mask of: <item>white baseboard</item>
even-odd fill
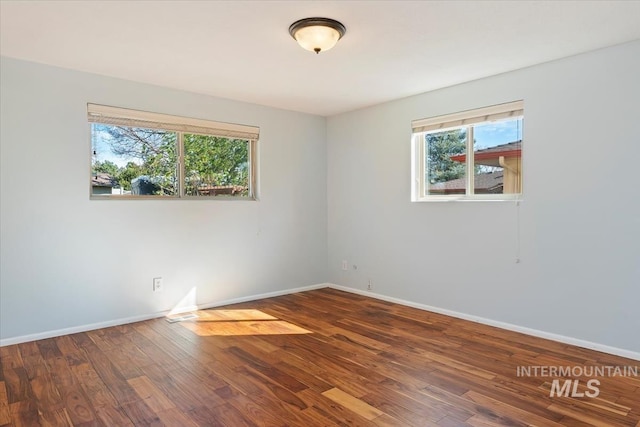
[[[584,340],[516,325],[472,315],[441,308],[413,302],[366,291],[333,284],[327,284],[329,287],[348,292],[416,308],[470,321],[524,334],[593,350],[640,361],[640,353],[628,350],[596,343]]]
[[[249,296],[226,300],[217,302],[198,305],[198,309],[205,309],[227,305],[257,300],[306,291],[324,288],[333,286],[329,283],[322,283],[298,288],[272,292]]]
[[[9,338],[0,339],[0,347],[28,342],[55,337],[60,336],[83,332],[120,325],[137,322],[164,316],[169,311],[117,319],[113,320],[82,325],[66,328],[53,330]]]
[[[199,304],[195,306],[181,307],[175,310],[142,315],[54,330],[4,339],[0,339],[0,347],[76,333],[163,317],[170,313],[175,314],[256,300],[329,287],[348,292],[408,306],[495,327],[585,348],[640,361],[640,353],[583,340],[494,320],[472,315],[383,295],[368,291],[360,290],[330,283],[319,284],[225,300]]]
[[[65,335],[83,332],[142,321],[166,316],[170,313],[175,314],[221,306],[278,296],[328,287],[330,283],[322,283],[308,286],[260,294],[244,297],[189,306],[183,307],[173,310],[169,310],[148,314],[123,318],[60,329],[53,330],[32,334],[2,339],[0,339],[0,347],[55,337]]]

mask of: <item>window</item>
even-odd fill
[[[412,174],[412,201],[449,200],[513,200],[522,194],[522,157],[523,101],[509,103],[447,115],[413,121],[412,151],[413,155]]]
[[[260,129],[255,127],[159,114],[92,104],[88,104],[88,119],[91,124],[91,198],[236,198],[255,199],[256,175],[256,145]]]

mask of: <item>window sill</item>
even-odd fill
[[[482,195],[468,196],[464,195],[456,196],[453,195],[449,196],[430,196],[418,198],[412,198],[411,202],[416,202],[420,203],[425,202],[434,202],[438,203],[447,202],[516,202],[520,202],[523,200],[521,194],[515,194],[511,195],[493,195]]]

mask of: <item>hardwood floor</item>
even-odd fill
[[[175,323],[159,319],[0,348],[0,425],[23,426],[227,426],[530,426],[640,426],[640,377],[599,377],[598,397],[549,397],[554,377],[517,376],[518,366],[639,366],[639,362],[537,338],[327,288],[199,312],[199,319]],[[580,378],[579,392],[594,392],[586,386],[587,378]]]

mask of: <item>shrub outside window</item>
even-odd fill
[[[92,156],[90,193],[92,198],[210,198],[256,199],[256,145],[260,129],[256,127],[186,118],[119,108],[88,104],[88,118],[91,125],[91,150]]]
[[[522,157],[523,101],[509,103],[447,115],[412,121],[413,134],[412,139],[412,201],[485,200],[514,200],[522,195]]]

